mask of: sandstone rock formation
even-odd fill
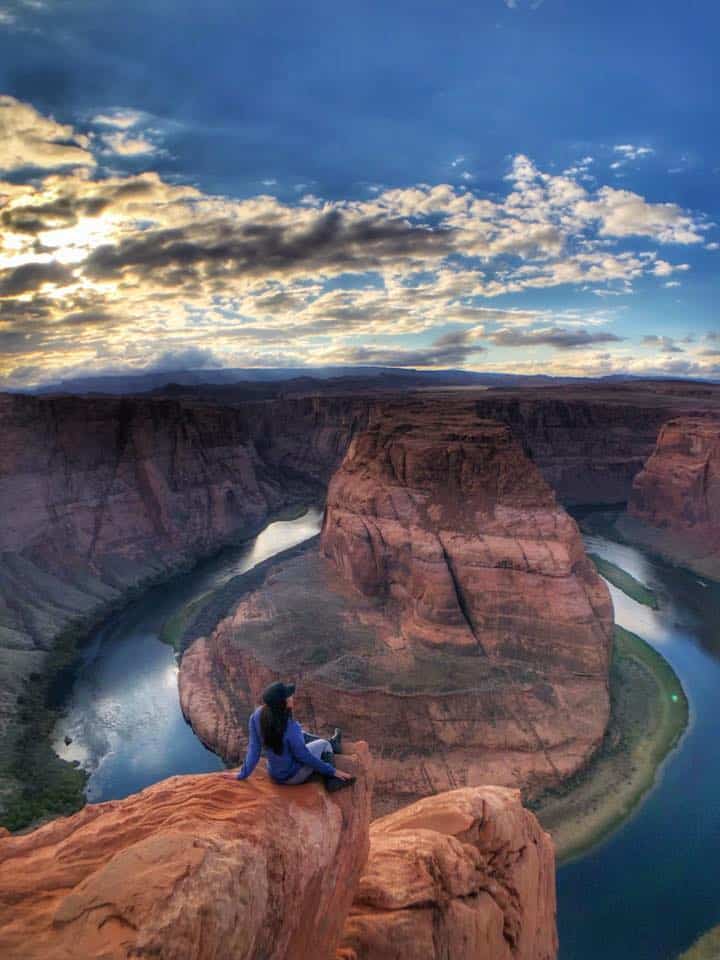
[[[534,816],[522,808],[517,791],[491,787],[460,789],[422,800],[371,824],[370,854],[345,929],[338,960],[476,960],[553,960],[557,952],[554,853],[551,838],[540,828]]]
[[[606,670],[612,614],[606,589],[587,558],[575,523],[556,502],[555,495],[505,426],[486,421],[474,423],[462,415],[435,417],[407,408],[387,414],[354,439],[342,465],[330,483],[321,547],[347,581],[365,595],[385,597],[398,618],[400,642],[466,650],[486,658],[548,663],[602,674]]]
[[[388,408],[354,439],[342,466],[330,484],[321,552],[312,547],[267,567],[260,581],[246,584],[233,610],[210,635],[196,640],[185,653],[179,674],[182,709],[201,739],[228,760],[238,760],[244,749],[247,718],[267,681],[288,674],[299,682],[296,700],[301,720],[320,733],[338,724],[369,742],[376,758],[375,812],[384,812],[423,796],[464,785],[496,783],[523,787],[532,792],[567,777],[586,761],[602,740],[609,713],[608,674],[613,613],[607,589],[585,556],[579,532],[507,428],[422,404]]]
[[[654,452],[635,479],[628,509],[629,517],[622,520],[621,529],[625,534],[674,560],[682,562],[711,577],[720,577],[720,420],[715,417],[681,417],[670,421],[662,428]]]
[[[0,956],[7,960],[124,960],[128,957],[168,960],[323,960],[333,956],[367,853],[372,776],[366,745],[358,742],[339,763],[359,776],[353,788],[329,796],[320,782],[292,788],[273,785],[261,771],[241,784],[226,774],[171,778],[124,800],[88,806],[73,817],[57,820],[27,835],[0,838]]]

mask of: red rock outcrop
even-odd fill
[[[498,787],[465,788],[422,800],[371,824],[370,856],[360,882],[337,956],[338,960],[476,960],[553,960],[557,953],[554,853],[551,838],[543,832],[534,816],[521,806],[518,792]]]
[[[484,657],[537,662],[603,675],[607,671],[612,615],[608,592],[587,558],[576,524],[557,503],[553,492],[506,427],[489,421],[474,423],[462,415],[432,416],[406,408],[388,414],[354,439],[341,466],[330,483],[320,546],[344,577],[365,595],[383,596],[399,621],[399,642],[465,649]]]
[[[460,786],[493,783],[525,787],[529,793],[569,776],[587,760],[602,740],[609,713],[608,675],[613,614],[609,594],[586,557],[578,531],[506,426],[478,423],[421,405],[413,412],[407,405],[392,410],[356,437],[330,487],[321,551],[309,548],[270,566],[243,584],[235,607],[209,636],[198,639],[186,651],[179,670],[182,709],[203,741],[231,761],[244,751],[247,717],[268,681],[289,672],[298,681],[298,716],[319,733],[337,724],[368,741],[376,759],[376,814],[424,796]]]
[[[687,564],[711,577],[720,578],[720,419],[713,417],[681,417],[670,421],[662,428],[654,451],[640,473],[636,476],[628,509],[629,518],[623,518],[620,525],[623,532],[631,538],[642,542],[672,559]]]
[[[225,774],[171,778],[124,800],[88,806],[74,816],[53,822],[27,835],[0,838],[0,956],[7,960],[125,960],[129,957],[174,960],[326,960],[334,954],[367,854],[372,775],[366,745],[358,742],[338,762],[359,776],[353,788],[329,796],[320,782],[292,788],[273,785],[261,770],[242,784]]]

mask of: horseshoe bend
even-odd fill
[[[320,730],[337,723],[367,740],[376,758],[375,812],[385,812],[419,797],[460,786],[494,783],[525,787],[529,793],[562,780],[583,765],[602,739],[609,715],[608,669],[612,634],[612,609],[607,589],[586,556],[577,527],[504,424],[433,414],[430,409],[396,409],[381,414],[369,429],[356,435],[330,485],[320,542],[268,566],[259,585],[245,594],[211,634],[192,643],[181,663],[180,690],[184,712],[201,738],[229,761],[237,760],[245,738],[247,716],[267,682],[293,665],[299,684],[298,708]]]

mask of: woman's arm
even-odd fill
[[[238,780],[246,779],[254,770],[259,760],[261,753],[261,746],[260,737],[255,724],[255,714],[250,716],[249,727],[249,740],[247,754],[244,762],[237,776]]]
[[[315,757],[307,748],[304,742],[301,725],[296,721],[289,721],[287,732],[288,743],[292,755],[300,762],[311,766],[320,773],[326,776],[334,776],[336,772],[333,766]]]

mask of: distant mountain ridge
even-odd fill
[[[180,387],[217,386],[229,386],[239,384],[276,384],[282,381],[292,385],[293,392],[318,386],[327,390],[327,382],[332,380],[337,387],[400,388],[422,386],[518,386],[583,382],[585,378],[552,376],[543,374],[529,375],[498,372],[479,372],[454,369],[425,371],[406,368],[371,366],[328,366],[320,367],[240,368],[186,369],[130,374],[117,374],[70,378],[34,388],[15,391],[42,395],[68,393],[134,394],[162,390],[171,385]],[[614,374],[610,380],[634,379]]]

